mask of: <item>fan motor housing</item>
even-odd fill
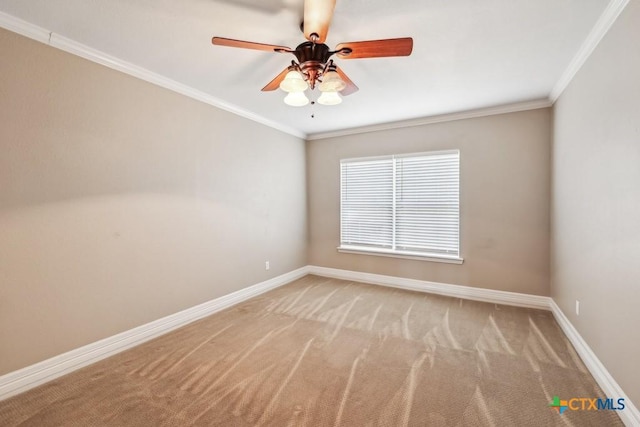
[[[311,61],[315,61],[323,64],[327,62],[333,53],[326,44],[319,44],[311,42],[304,42],[296,47],[295,51],[293,52],[296,57],[301,64],[305,62]]]

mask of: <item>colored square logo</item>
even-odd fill
[[[553,400],[548,406],[552,407],[553,408],[560,414],[561,414],[568,409],[568,402],[565,400],[561,400],[558,396],[554,396]]]

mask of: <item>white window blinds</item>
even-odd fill
[[[388,248],[393,248],[393,165],[389,158],[379,160],[373,160],[349,162],[341,162],[341,224],[342,244]]]
[[[341,160],[341,248],[370,250],[400,254],[458,258],[459,254],[459,151],[447,151],[369,159]]]

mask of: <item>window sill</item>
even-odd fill
[[[367,248],[350,246],[339,246],[336,251],[343,253],[369,255],[389,257],[424,261],[457,264],[463,264],[464,259],[456,256],[450,256],[427,254],[423,255],[410,252],[394,251],[382,249]]]

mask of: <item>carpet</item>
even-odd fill
[[[0,402],[0,426],[425,426],[610,426],[623,425],[614,411],[559,410],[549,406],[555,397],[605,398],[549,311],[520,308],[395,289],[309,275],[296,281],[198,321],[129,350]]]

